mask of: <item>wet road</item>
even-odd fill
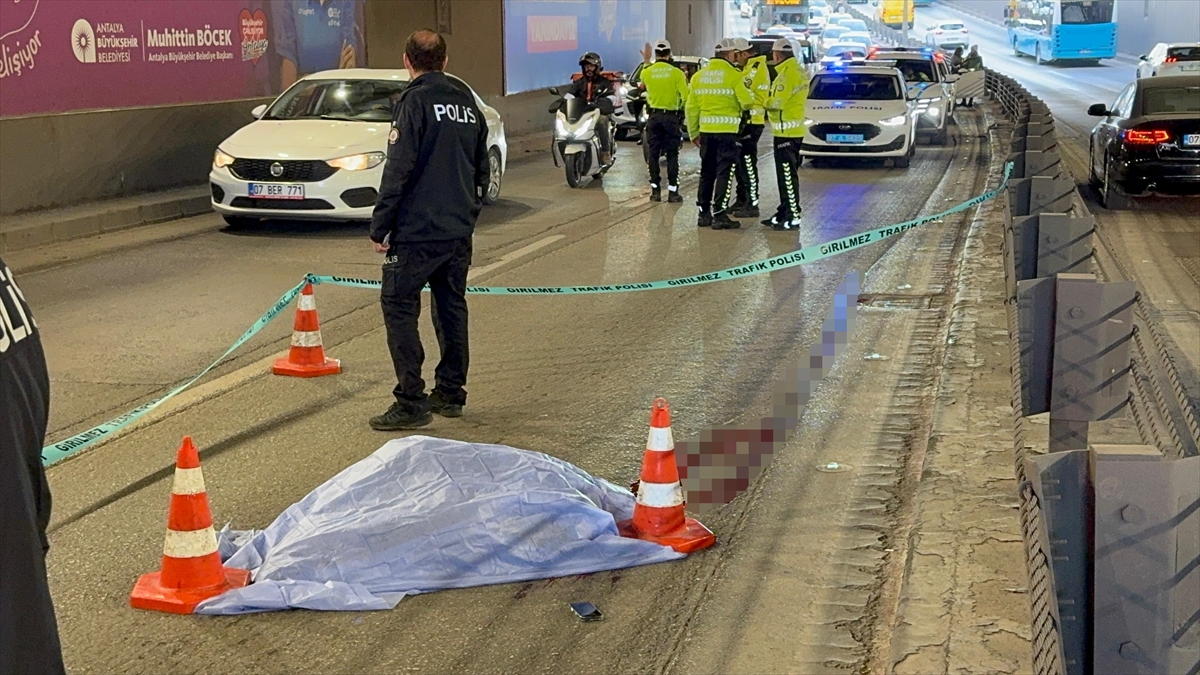
[[[258,529],[331,475],[373,451],[392,436],[370,431],[365,420],[386,408],[393,381],[374,292],[321,287],[317,297],[326,347],[346,368],[341,376],[305,381],[267,376],[261,360],[285,348],[290,334],[290,310],[212,375],[206,392],[135,432],[115,439],[49,470],[55,501],[49,566],[67,661],[73,672],[624,672],[668,669],[682,647],[686,619],[708,591],[698,579],[721,558],[697,556],[682,563],[582,578],[442,593],[405,600],[394,612],[349,615],[296,612],[228,619],[170,617],[127,609],[128,592],[136,575],[157,567],[174,450],[184,433],[200,444],[216,523]],[[689,289],[605,296],[471,299],[472,363],[467,414],[460,420],[437,419],[421,433],[548,452],[621,484],[638,471],[649,401],[659,395],[672,401],[678,438],[707,427],[769,416],[772,384],[819,337],[822,319],[845,272],[870,269],[893,244],[890,240],[798,269]],[[244,231],[225,230],[215,215],[191,221],[188,236],[73,260],[20,275],[42,330],[52,373],[51,441],[118,414],[186,379],[213,359],[305,272],[376,278],[378,261],[360,225],[267,224]],[[695,228],[696,207],[649,203],[637,146],[624,144],[618,165],[603,182],[572,191],[546,155],[510,164],[501,205],[485,211],[476,237],[473,285],[617,284],[696,274],[755,260],[940,209],[973,189],[979,132],[972,120],[971,132],[942,148],[922,147],[908,170],[854,164],[801,170],[804,227],[799,234],[774,232],[748,221],[736,232]],[[565,614],[566,601],[595,600],[610,618],[587,631]],[[769,158],[763,163],[764,206],[778,203]],[[683,191],[695,195],[696,153],[687,151]],[[713,526],[731,535],[739,517],[732,511],[712,515]],[[888,279],[921,266],[923,258],[909,250]],[[427,353],[436,354],[428,319],[422,318]],[[847,419],[877,424],[870,407]],[[833,499],[837,493],[813,492],[808,499]],[[949,183],[954,197],[934,192]]]

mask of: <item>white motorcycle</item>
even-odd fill
[[[615,163],[615,147],[611,153],[613,160],[606,164],[601,163],[601,143],[596,124],[605,123],[609,125],[608,138],[615,139],[615,126],[612,121],[611,103],[602,98],[597,107],[588,107],[584,101],[568,95],[558,100],[552,108],[555,112],[555,126],[553,135],[552,152],[556,167],[564,166],[567,182],[573,189],[585,184],[584,177],[590,175],[597,180]],[[605,106],[609,108],[607,117],[601,122]],[[557,88],[551,88],[550,93],[559,95]]]

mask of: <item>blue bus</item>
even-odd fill
[[[1005,10],[1008,40],[1014,54],[1032,56],[1039,64],[1056,60],[1091,61],[1097,63],[1102,59],[1116,57],[1116,0],[1012,0]]]

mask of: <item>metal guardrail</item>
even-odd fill
[[[1033,668],[1036,675],[1066,675],[1067,671],[1062,645],[1061,622],[1057,606],[1057,596],[1048,542],[1048,531],[1038,496],[1026,472],[1028,420],[1022,415],[1023,399],[1020,367],[1021,357],[1016,301],[1017,293],[1017,280],[1006,265],[1008,292],[1008,317],[1011,348],[1015,470],[1019,486],[1019,510],[1025,549],[1031,607],[1032,647]],[[1006,116],[1014,125],[1014,138],[1022,126],[1028,124],[1030,113],[1029,94],[1014,81],[1006,76],[987,70],[985,76],[985,90],[1002,108]]]
[[[1110,258],[1117,278],[1132,279],[1086,208],[1072,178],[1064,174],[1049,108],[1010,77],[986,70],[985,89],[1007,118],[997,133],[1010,130],[1014,180],[1010,184],[1005,243],[1005,260],[1012,367],[1012,400],[1020,514],[1029,580],[1034,673],[1050,675],[1200,673],[1200,527],[1200,425],[1149,302],[1135,291],[1133,281],[1101,281]],[[1127,407],[1146,446],[1093,445],[1088,443],[1088,422],[1114,417]],[[1032,452],[1027,441],[1028,415],[1050,411],[1049,454]],[[1107,260],[1096,256],[1095,239],[1112,254]]]

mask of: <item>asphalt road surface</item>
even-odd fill
[[[49,564],[67,663],[73,672],[641,672],[660,671],[761,672],[758,624],[730,601],[698,615],[698,607],[768,575],[779,584],[759,608],[805,607],[784,623],[803,639],[770,670],[862,658],[843,619],[868,617],[864,589],[848,604],[841,585],[866,573],[849,573],[884,523],[862,515],[862,501],[886,498],[877,486],[835,476],[823,481],[807,468],[828,457],[875,466],[860,436],[879,425],[899,374],[861,360],[862,351],[902,350],[912,325],[891,323],[887,312],[861,330],[840,380],[855,384],[815,401],[804,432],[779,451],[786,461],[770,495],[744,499],[705,516],[724,543],[683,562],[587,577],[439,593],[407,599],[394,611],[364,614],[293,612],[235,618],[174,617],[128,609],[128,593],[136,576],[158,567],[174,450],[185,433],[199,443],[216,523],[259,529],[317,485],[394,437],[369,430],[366,420],[387,407],[393,381],[375,292],[322,286],[316,295],[327,351],[344,362],[344,374],[310,381],[269,376],[264,360],[286,348],[291,330],[290,310],[189,394],[138,428],[49,469],[55,500]],[[773,383],[807,356],[843,275],[856,269],[890,290],[934,273],[921,238],[955,233],[949,220],[940,232],[910,234],[797,269],[696,288],[608,296],[471,298],[472,366],[465,418],[436,421],[421,433],[548,452],[621,484],[638,474],[650,400],[665,395],[674,407],[677,439],[707,428],[769,417]],[[52,373],[52,441],[124,412],[187,379],[217,356],[305,272],[372,278],[380,264],[359,224],[269,223],[233,232],[211,215],[162,227],[166,239],[115,248],[93,240],[47,258],[17,257],[22,286],[42,329]],[[862,162],[801,170],[804,228],[798,233],[771,231],[750,220],[735,232],[697,229],[695,205],[650,204],[639,147],[623,143],[617,166],[603,181],[572,191],[546,154],[510,163],[501,204],[486,210],[477,229],[473,285],[617,284],[703,273],[940,210],[982,188],[982,129],[976,113],[965,112],[949,145],[920,148],[909,170]],[[740,532],[750,551],[769,552],[784,538],[796,540],[782,568],[765,556],[753,565],[726,567]],[[593,600],[607,614],[601,624],[578,624],[566,606],[575,600]],[[704,657],[692,634],[724,634],[731,629],[721,658]],[[778,203],[769,157],[762,164],[765,209]],[[695,197],[696,155],[685,152],[683,191]],[[791,528],[755,518],[782,506]],[[437,354],[428,320],[422,318],[427,353]]]

